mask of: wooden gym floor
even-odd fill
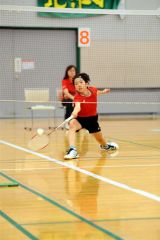
[[[52,240],[106,240],[115,239],[138,240],[160,240],[160,119],[156,119],[122,120],[113,120],[101,119],[100,123],[104,135],[106,139],[119,143],[120,149],[114,155],[100,152],[99,147],[93,137],[83,130],[77,134],[77,145],[80,156],[79,160],[64,161],[63,156],[68,146],[67,137],[67,133],[64,129],[52,134],[49,146],[41,152],[34,152],[27,148],[27,143],[34,132],[24,131],[24,122],[21,120],[0,120],[0,223],[0,240],[22,240],[29,239]],[[43,127],[44,120],[37,120],[37,127]]]

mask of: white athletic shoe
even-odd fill
[[[76,149],[72,148],[70,148],[67,153],[64,157],[64,159],[77,159],[79,156]]]
[[[109,150],[113,151],[117,150],[119,148],[117,144],[115,143],[108,143],[105,145],[100,145],[101,150],[102,150],[111,151]]]

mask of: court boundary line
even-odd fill
[[[93,222],[114,222],[127,221],[125,222],[132,221],[150,221],[155,220],[159,221],[160,219],[160,217],[152,217],[144,218],[146,217],[143,217],[139,218],[119,218],[115,219],[117,218],[113,219],[96,219],[98,220],[92,219]],[[54,224],[65,224],[65,223],[69,224],[70,223],[74,223],[74,221],[70,221],[58,222],[54,222],[50,221],[52,222],[36,222],[26,223],[20,224],[24,226],[35,225],[39,225]],[[77,222],[79,222],[78,220]]]
[[[10,223],[22,233],[32,240],[37,240],[40,239],[36,237],[22,226],[23,225],[19,224],[8,215],[4,212],[5,211],[0,210],[0,216],[4,218],[4,219]]]
[[[11,143],[3,140],[0,140],[0,143],[11,147],[16,149],[22,151],[38,156],[47,160],[55,163],[59,165],[66,166],[64,167],[70,168],[86,175],[102,181],[119,188],[127,190],[140,195],[149,199],[156,200],[154,201],[160,202],[160,197],[154,194],[144,191],[143,190],[128,186],[128,185],[112,180],[108,178],[103,177],[93,173],[81,168],[71,165],[61,161],[42,154],[17,145]]]
[[[113,137],[111,138],[109,135],[108,138],[109,138],[120,141],[121,142],[126,142],[131,144],[140,146],[145,147],[147,147],[153,149],[160,150],[160,147],[155,146],[151,145],[147,145],[142,143],[136,142],[130,140],[126,140]]]
[[[44,194],[39,191],[35,190],[35,189],[28,186],[24,184],[23,184],[17,180],[17,181],[19,184],[19,186],[37,196],[38,196],[48,202],[62,210],[68,213],[84,222],[100,231],[109,236],[115,239],[116,240],[124,240],[124,239],[115,234],[108,230],[98,225],[92,221],[80,215],[64,206],[57,202],[51,198],[50,198]],[[16,180],[15,178],[11,177],[6,174],[2,172],[0,172],[0,174],[10,180]]]
[[[160,164],[152,164],[140,165],[137,164],[133,165],[113,165],[105,166],[107,165],[97,166],[92,165],[88,166],[83,166],[86,168],[94,168],[92,167],[98,168],[102,167],[103,168],[127,168],[142,167],[160,167]],[[6,169],[8,168],[1,168],[2,171],[33,171],[38,170],[36,171],[47,170],[53,170],[65,168],[60,166],[58,167],[52,167],[54,168],[49,167],[35,168],[37,167],[33,168],[13,168],[15,169],[10,168]],[[36,160],[39,162],[37,158]],[[12,162],[10,163],[15,163],[13,162]],[[71,163],[70,165],[72,165]]]

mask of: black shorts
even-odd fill
[[[82,128],[84,128],[88,130],[90,134],[91,133],[95,133],[101,131],[101,129],[98,122],[98,115],[94,116],[86,117],[78,117],[76,118],[79,123],[81,124]]]

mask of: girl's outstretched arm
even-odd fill
[[[76,102],[75,105],[74,109],[71,115],[72,116],[75,118],[77,117],[78,113],[81,109],[80,104],[80,102]]]
[[[97,95],[106,94],[110,92],[110,89],[105,89],[101,90],[97,90]]]

